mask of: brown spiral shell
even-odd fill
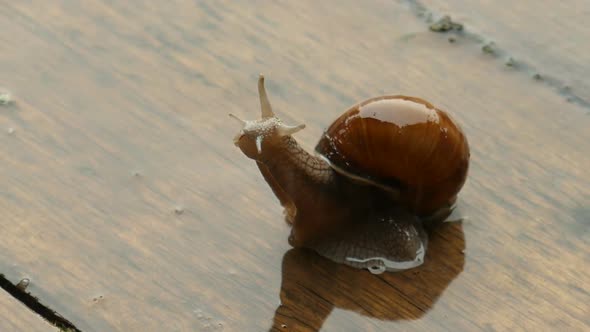
[[[399,191],[399,201],[404,205],[419,215],[426,215],[435,211],[442,206],[453,202],[466,180],[470,155],[468,142],[462,130],[447,113],[419,98],[404,96],[382,96],[367,100],[352,107],[333,122],[321,138],[316,147],[316,151],[340,173],[364,179],[369,183]]]

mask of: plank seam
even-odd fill
[[[61,315],[49,307],[43,304],[35,297],[29,293],[15,285],[2,274],[0,274],[0,288],[4,289],[7,293],[20,302],[39,315],[51,324],[60,329],[60,331],[75,332],[83,332]]]

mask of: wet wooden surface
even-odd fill
[[[558,3],[550,0],[526,0],[510,2],[501,1],[437,0],[423,0],[419,2],[412,0],[413,4],[420,4],[433,14],[450,14],[456,20],[464,24],[469,32],[482,39],[486,43],[492,43],[499,52],[498,56],[505,61],[512,57],[516,65],[524,65],[530,74],[540,74],[545,79],[556,81],[559,94],[581,96],[587,104],[590,99],[590,65],[590,53],[587,49],[589,30],[582,22],[590,18],[590,3],[586,0],[573,0]]]
[[[262,331],[272,329],[283,331],[484,330],[584,330],[589,328],[590,278],[590,176],[590,110],[529,73],[482,52],[476,40],[460,35],[450,44],[449,35],[433,33],[407,2],[383,1],[294,2],[174,1],[164,3],[95,1],[5,2],[0,7],[0,85],[14,93],[15,103],[0,106],[0,272],[15,282],[26,276],[32,280],[27,290],[85,331]],[[265,72],[270,98],[278,114],[288,122],[303,121],[308,127],[295,136],[305,146],[311,149],[326,126],[353,103],[378,94],[399,93],[419,96],[452,113],[465,129],[473,152],[470,176],[460,198],[458,212],[464,222],[447,225],[434,236],[424,265],[416,270],[378,276],[334,264],[306,251],[290,249],[280,207],[253,163],[231,144],[238,127],[226,115],[231,112],[248,119],[259,115],[255,81],[259,72]],[[574,91],[589,83],[577,56],[556,56],[556,60],[533,64],[571,84]],[[580,20],[573,35],[580,46],[590,35],[590,29]],[[513,29],[526,31],[536,17],[523,12]],[[522,48],[528,59],[544,58],[543,48]],[[549,20],[546,29],[538,31],[540,38],[564,21]]]
[[[30,310],[7,293],[2,290],[0,293],[0,311],[2,319],[0,321],[0,331],[23,331],[38,332],[57,331],[58,329],[50,324],[37,314]]]

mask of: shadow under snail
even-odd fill
[[[273,113],[264,85],[264,77],[260,75],[258,85],[261,108],[261,120],[245,121],[229,114],[244,126],[233,141],[247,157],[256,161],[258,168],[285,210],[285,220],[292,226],[289,242],[292,246],[309,248],[334,261],[378,273],[408,269],[422,264],[427,246],[427,235],[423,227],[443,222],[453,210],[457,195],[466,180],[470,154],[467,140],[462,130],[448,114],[419,98],[403,96],[382,96],[369,99],[353,106],[333,122],[320,138],[313,155],[300,147],[292,135],[304,128],[304,124],[293,126],[286,125]]]

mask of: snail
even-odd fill
[[[261,107],[261,120],[245,121],[232,114],[230,116],[240,122],[242,128],[234,139],[234,144],[249,158],[255,161],[263,177],[284,208],[285,220],[291,227],[289,242],[292,246],[309,248],[334,261],[358,268],[365,268],[374,273],[407,269],[422,265],[427,246],[428,238],[425,227],[444,221],[453,210],[458,193],[466,181],[470,154],[467,139],[460,127],[448,114],[420,98],[403,96],[382,96],[369,99],[354,105],[335,120],[321,136],[313,154],[306,152],[292,135],[305,128],[304,124],[292,126],[284,124],[273,112],[264,84],[264,75],[259,75],[258,88]]]

